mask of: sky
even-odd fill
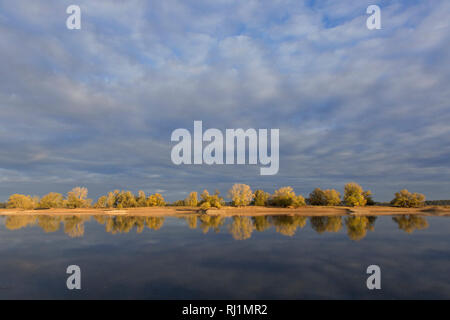
[[[242,183],[271,192],[282,186],[292,186],[298,194],[308,195],[315,187],[334,188],[342,192],[345,183],[355,181],[373,192],[376,201],[390,201],[395,192],[404,188],[425,194],[429,200],[450,199],[450,32],[449,28],[450,2],[446,0],[422,1],[380,1],[248,0],[182,1],[44,0],[24,1],[0,0],[0,201],[5,201],[11,193],[21,193],[41,196],[52,191],[65,193],[75,186],[86,186],[93,199],[114,189],[143,190],[149,193],[160,192],[170,201],[185,198],[190,191],[219,190],[224,196],[233,183]],[[169,140],[174,129],[183,128],[193,131],[194,120],[202,120],[204,128],[280,128],[280,169],[276,176],[260,176],[259,165],[174,165],[169,157],[174,143]],[[81,7],[81,30],[68,30],[66,8],[73,3]],[[368,31],[366,7],[373,4],[380,6],[382,29]]]

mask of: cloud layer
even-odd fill
[[[191,190],[218,189],[224,192],[236,181],[271,190],[287,184],[306,196],[315,186],[342,189],[346,182],[355,180],[374,192],[376,201],[391,200],[393,192],[406,188],[426,194],[429,199],[450,199],[450,34],[449,25],[450,3],[446,1],[377,1],[382,10],[382,29],[371,31],[366,28],[366,9],[370,1],[263,1],[110,1],[76,1],[82,9],[82,30],[67,30],[65,9],[74,1],[46,1],[18,2],[0,1],[0,201],[15,192],[42,195],[50,191],[64,192],[76,185],[88,186],[92,198],[115,188],[163,192],[171,200],[182,198]],[[174,166],[170,159],[170,133],[178,127],[192,129],[194,120],[202,120],[206,128],[280,128],[280,170],[278,176],[259,177],[259,166]]]

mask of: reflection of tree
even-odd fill
[[[338,232],[342,227],[342,220],[340,216],[322,216],[320,217],[311,217],[310,220],[311,225],[314,230],[319,233],[330,232]]]
[[[280,216],[273,216],[271,217],[272,223],[275,227],[277,232],[287,236],[292,236],[295,234],[298,227],[303,228],[306,224],[307,218],[302,216],[292,216],[282,215]]]
[[[34,225],[36,224],[36,216],[26,215],[15,215],[13,216],[8,216],[6,219],[5,223],[5,227],[10,230],[15,230]]]
[[[93,217],[99,224],[104,225],[107,221],[109,217],[104,215],[94,215]]]
[[[63,220],[61,216],[39,216],[38,219],[38,225],[47,233],[55,232],[59,230],[62,219]]]
[[[68,235],[73,238],[78,237],[82,237],[84,234],[84,222],[90,219],[90,217],[72,216],[67,216],[69,217],[64,217],[63,222],[64,220],[64,232]]]
[[[269,220],[267,216],[256,216],[252,218],[254,226],[255,229],[260,232],[264,231],[270,227],[271,225]]]
[[[347,232],[350,239],[357,241],[363,239],[366,235],[368,230],[373,231],[376,219],[376,217],[370,216],[369,217],[363,216],[351,216],[346,219]]]
[[[192,229],[196,229],[197,227],[197,215],[191,215],[184,218],[187,223],[189,228]]]
[[[231,234],[232,234],[234,239],[239,240],[244,240],[250,238],[253,231],[253,225],[251,220],[250,217],[240,216],[235,216],[232,218],[232,222],[229,229]]]
[[[145,224],[145,217],[125,216],[118,216],[114,217],[110,217],[105,224],[106,231],[113,234],[122,233],[127,233],[131,231],[136,226],[136,233],[140,233],[144,230]]]
[[[155,230],[158,230],[163,226],[165,218],[163,217],[146,217],[145,220],[145,222],[148,228]]]
[[[150,229],[156,230],[160,229],[164,222],[164,217],[150,217],[128,216],[116,216],[110,217],[102,216],[98,216],[94,217],[97,222],[105,225],[105,231],[112,234],[123,233],[129,233],[132,229],[136,228],[136,233],[142,233],[146,225]]]
[[[419,216],[407,215],[405,216],[393,217],[392,219],[398,224],[398,228],[408,233],[411,233],[416,230],[420,230],[428,228],[429,225],[425,217]]]
[[[225,221],[225,217],[219,216],[201,215],[200,218],[200,228],[202,229],[203,233],[207,233],[211,227],[217,234],[220,230],[220,226],[222,226],[223,225]]]

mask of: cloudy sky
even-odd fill
[[[377,201],[391,200],[394,192],[404,188],[423,193],[430,199],[450,199],[450,0],[406,1],[222,0],[114,1],[110,0],[26,1],[0,0],[0,202],[13,193],[27,193],[41,196],[51,191],[66,192],[74,186],[87,186],[93,199],[114,189],[144,190],[148,192],[161,192],[170,200],[183,199],[190,190],[217,189],[225,193],[234,182],[245,183],[270,191],[288,184],[305,196],[315,187],[343,189],[345,182],[356,181],[373,191]],[[177,128],[193,129],[193,120],[202,120],[204,128],[280,128],[280,170],[276,176],[259,176],[259,166],[175,166],[170,159],[172,131]],[[80,5],[82,12],[82,30],[67,30],[65,9],[72,4]],[[381,6],[382,30],[368,30],[366,9],[371,3]]]

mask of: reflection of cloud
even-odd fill
[[[370,33],[365,27],[365,7],[370,3],[349,1],[313,3],[309,1],[253,2],[210,3],[170,0],[159,3],[135,1],[123,3],[104,1],[79,1],[83,14],[83,28],[78,32],[70,32],[60,23],[66,9],[60,1],[36,1],[26,6],[19,2],[0,4],[0,59],[5,62],[0,65],[0,141],[1,199],[13,192],[42,193],[68,190],[75,185],[87,185],[93,197],[114,189],[166,190],[171,201],[182,191],[218,187],[224,193],[237,175],[244,182],[257,184],[269,190],[275,184],[292,185],[301,193],[310,192],[315,186],[341,188],[346,181],[356,180],[374,191],[378,200],[390,200],[392,193],[404,187],[426,193],[429,198],[446,198],[449,188],[448,135],[449,62],[448,1],[419,2],[397,1],[383,6],[383,30]],[[228,127],[280,128],[281,173],[267,181],[258,176],[258,167],[175,167],[170,162],[170,132],[177,127],[191,128],[199,116],[206,126],[224,129]]]
[[[5,279],[1,284],[12,288],[6,292],[0,290],[0,298],[75,298],[62,284],[66,279],[65,269],[75,262],[81,266],[85,288],[89,288],[78,293],[80,298],[226,299],[243,299],[362,298],[366,299],[381,298],[449,298],[450,290],[447,271],[449,267],[448,246],[449,219],[434,217],[429,217],[430,228],[421,232],[421,236],[405,235],[389,217],[379,217],[374,235],[358,242],[349,241],[344,232],[319,234],[311,228],[304,228],[291,237],[280,236],[269,229],[262,233],[254,232],[252,241],[234,241],[230,235],[197,232],[181,225],[177,218],[167,218],[162,229],[156,232],[148,230],[136,235],[136,226],[129,233],[113,236],[105,232],[105,226],[92,219],[85,222],[86,231],[82,239],[71,239],[61,232],[44,233],[34,226],[21,231],[10,232],[4,228],[0,228],[0,272]],[[380,265],[383,273],[382,292],[375,293],[366,289],[366,267],[374,263]],[[105,277],[105,272],[115,276]]]

